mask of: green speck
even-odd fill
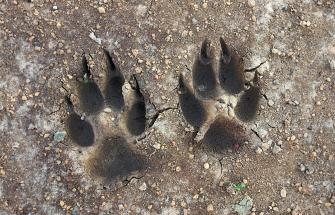
[[[233,187],[236,191],[240,191],[246,188],[248,186],[244,183],[240,183],[238,184],[234,184]]]

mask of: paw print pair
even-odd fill
[[[238,147],[246,140],[243,127],[238,121],[248,122],[255,119],[259,105],[261,93],[257,72],[256,71],[252,81],[247,81],[245,75],[246,70],[244,69],[243,60],[236,51],[229,48],[223,38],[220,38],[221,51],[220,56],[218,69],[215,68],[216,65],[214,52],[208,39],[203,40],[199,53],[196,57],[192,70],[192,77],[193,89],[186,83],[182,74],[179,77],[179,102],[185,120],[197,131],[201,128],[208,119],[209,114],[204,105],[204,102],[213,101],[219,98],[222,94],[237,97],[239,98],[234,108],[234,112],[237,119],[219,114],[205,133],[201,142],[203,146],[217,151],[221,151],[228,148],[234,148]]]

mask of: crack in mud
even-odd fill
[[[265,63],[268,61],[266,60],[262,62],[258,65],[252,68],[245,69],[244,71],[247,72],[254,72],[256,70]]]
[[[148,128],[151,128],[154,124],[160,115],[161,114],[165,112],[171,110],[175,110],[179,108],[177,107],[166,107],[168,108],[159,109],[161,110],[156,110],[156,113],[150,118],[148,119],[152,119],[151,120],[148,125]],[[156,109],[155,105],[152,103],[155,109]]]
[[[262,143],[263,141],[263,140],[260,136],[256,130],[252,129],[251,130],[261,141]]]
[[[131,180],[135,180],[134,179],[138,180],[142,179],[145,175],[140,175],[142,176],[133,176],[129,179],[127,178],[122,181],[122,182],[124,185],[120,188],[124,187],[129,186],[127,185],[133,181]]]

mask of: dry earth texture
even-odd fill
[[[0,214],[167,214],[241,214],[304,214],[334,214],[335,194],[334,190],[335,174],[335,2],[331,0],[192,0],[95,0],[0,0]],[[207,38],[213,49],[213,67],[216,73],[219,67],[221,47],[220,37],[243,58],[242,65],[248,70],[257,69],[260,98],[256,118],[247,122],[240,120],[233,110],[241,95],[231,96],[221,90],[215,99],[203,100],[203,106],[207,113],[206,120],[189,121],[180,101],[180,73],[186,87],[192,87],[192,73],[202,42]],[[109,52],[115,64],[125,77],[123,87],[125,110],[120,112],[104,104],[96,114],[83,113],[78,83],[93,81],[103,92],[109,67],[105,50]],[[93,139],[85,129],[85,147],[77,145],[68,128],[70,100],[79,119],[92,126]],[[227,140],[233,146],[223,150],[207,150],[202,137],[221,132],[232,134]],[[142,98],[146,103],[145,116],[148,120],[146,130],[142,133],[140,124],[134,124],[128,114],[134,102],[141,108]],[[90,75],[83,75],[83,55],[87,58]],[[256,71],[245,73],[247,79],[252,80]],[[201,124],[199,132],[193,125]],[[207,137],[207,142],[219,140]],[[209,132],[211,125],[218,125]],[[144,114],[134,111],[135,116]],[[130,125],[135,129],[128,132]],[[125,169],[116,171],[121,166]]]

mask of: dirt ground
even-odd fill
[[[0,0],[0,186],[0,214],[169,214],[260,214],[334,214],[335,194],[335,32],[335,2],[331,0],[232,0],[228,1],[132,0],[67,1],[45,0]],[[121,116],[106,109],[98,115],[88,117],[96,132],[96,141],[92,147],[82,148],[74,145],[66,134],[64,123],[67,115],[64,96],[70,93],[77,111],[76,79],[81,73],[81,59],[84,52],[88,58],[94,79],[102,88],[106,68],[103,47],[110,51],[127,79],[136,73],[143,91],[157,109],[172,108],[161,113],[155,123],[147,130],[144,138],[132,143],[133,137],[126,135],[131,147],[147,159],[149,165],[146,169],[126,178],[107,185],[89,175],[86,168],[87,158],[101,140],[111,133],[117,133],[123,129]],[[201,43],[206,38],[211,40],[218,59],[220,50],[219,41],[221,36],[244,57],[245,68],[253,68],[263,63],[258,69],[262,92],[261,105],[256,120],[250,123],[242,123],[248,136],[249,142],[238,151],[229,150],[223,153],[208,152],[193,146],[191,138],[192,134],[179,109],[177,92],[178,74],[183,72],[187,80],[191,80],[191,69]],[[220,108],[220,102],[206,102],[212,121],[217,115],[230,114]]]

